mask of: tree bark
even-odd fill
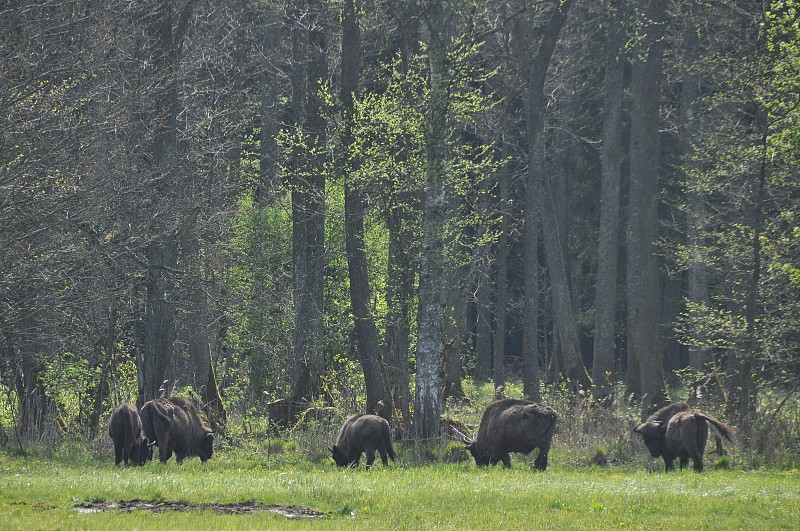
[[[154,109],[151,121],[154,125],[152,152],[152,173],[156,188],[156,195],[153,199],[156,207],[150,230],[151,234],[147,249],[148,272],[146,317],[143,345],[139,400],[143,402],[158,397],[162,382],[175,379],[171,373],[175,340],[177,335],[175,277],[178,261],[177,224],[177,186],[180,170],[178,162],[178,72],[180,53],[190,20],[195,1],[188,0],[179,14],[172,1],[168,0],[160,4],[152,19],[153,47],[149,51],[152,57],[154,80]]]
[[[174,274],[177,263],[177,245],[175,239],[169,236],[165,239],[151,242],[147,249],[148,267],[147,296],[145,331],[142,355],[142,378],[140,382],[140,404],[159,397],[159,390],[164,381],[174,379],[170,370],[172,362],[174,342],[176,337]]]
[[[493,378],[495,389],[505,385],[506,321],[508,302],[508,230],[509,224],[508,203],[510,172],[508,164],[504,164],[499,173],[499,183],[498,190],[500,214],[501,218],[497,243],[496,264],[496,294],[495,307],[496,325],[494,341],[494,347]]]
[[[545,175],[544,152],[544,86],[546,75],[559,34],[573,0],[565,0],[554,3],[551,17],[543,29],[542,39],[538,49],[526,67],[526,76],[528,80],[527,97],[528,174],[526,180],[526,212],[525,245],[532,246],[537,225],[532,219],[530,210],[537,213],[542,224],[545,253],[552,290],[554,318],[561,349],[563,374],[574,388],[580,387],[589,388],[590,380],[580,355],[574,315],[556,217],[551,194]],[[533,36],[529,33],[524,40],[529,43]],[[530,296],[526,294],[526,300],[530,300]]]
[[[409,176],[400,175],[391,184],[391,202],[387,212],[387,226],[389,234],[387,294],[386,347],[387,377],[396,407],[402,416],[402,431],[409,437],[412,432],[412,425],[409,357],[411,346],[411,310],[413,302],[416,271],[414,234],[417,223],[413,220],[414,214],[419,208],[419,198],[402,181]],[[419,16],[416,1],[404,1],[398,25],[401,29],[400,44],[400,68],[406,73],[412,57],[418,53],[419,41]]]
[[[658,173],[660,152],[659,141],[659,110],[660,106],[662,50],[661,39],[664,33],[665,15],[665,3],[660,0],[649,0],[644,6],[642,15],[645,21],[645,30],[633,61],[631,88],[632,95],[631,124],[627,270],[628,351],[638,364],[638,380],[645,414],[663,405],[668,399],[662,364],[663,348],[661,325],[661,279],[656,251],[656,241],[658,237],[658,212],[659,196]]]
[[[623,158],[622,129],[625,60],[624,49],[626,37],[623,27],[623,0],[612,0],[608,15],[608,46],[604,84],[604,105],[601,160],[602,183],[601,188],[601,204],[598,251],[597,282],[595,297],[595,310],[593,360],[592,376],[599,397],[610,396],[614,380],[616,337],[617,292],[619,241],[621,171]]]
[[[447,47],[444,8],[442,1],[433,1],[426,12],[426,21],[429,33],[430,95],[427,123],[424,132],[427,159],[425,171],[425,190],[423,200],[422,235],[419,281],[418,334],[416,361],[415,431],[418,439],[430,439],[439,435],[440,414],[442,410],[441,367],[443,359],[442,320],[445,314],[445,303],[442,289],[444,285],[444,243],[443,232],[447,206],[446,178],[443,161],[445,146],[447,103],[446,70],[447,60],[446,55]]]
[[[294,287],[294,394],[307,398],[318,396],[320,389],[320,378],[326,369],[323,345],[323,311],[325,252],[324,230],[325,226],[325,176],[313,150],[324,143],[325,124],[322,115],[322,105],[318,89],[326,74],[326,38],[318,16],[322,9],[318,0],[298,0],[293,6],[293,60],[295,73],[292,80],[293,114],[295,125],[300,127],[308,148],[296,146],[292,162],[292,196]],[[307,370],[311,378],[303,377]],[[297,387],[302,382],[304,388]]]
[[[364,237],[364,205],[363,194],[354,178],[358,163],[358,156],[352,152],[353,139],[352,128],[354,116],[354,99],[358,94],[360,47],[360,30],[357,19],[357,7],[354,0],[345,0],[342,16],[341,93],[343,121],[342,148],[344,156],[340,158],[340,170],[344,181],[346,249],[350,287],[351,306],[355,323],[355,332],[358,354],[364,373],[367,399],[366,412],[379,411],[390,419],[393,408],[391,397],[385,375],[380,365],[378,332],[370,308],[371,294]],[[378,408],[378,401],[383,401],[385,407]]]

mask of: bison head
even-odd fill
[[[342,451],[342,450],[335,445],[329,448],[332,454],[334,460],[338,467],[354,466],[355,459],[351,457],[351,455]]]
[[[471,454],[475,460],[477,466],[481,467],[489,465],[490,461],[489,455],[479,447],[477,441],[471,441],[467,443],[466,448]]]
[[[208,461],[212,457],[213,451],[213,444],[214,436],[213,432],[207,432],[202,438],[199,443],[196,451],[197,455],[201,460],[203,462]]]
[[[139,466],[143,466],[148,460],[152,460],[153,454],[153,446],[155,442],[150,442],[147,437],[141,436],[138,447],[138,454],[134,457],[136,458],[136,462]]]
[[[465,447],[471,454],[475,460],[477,466],[481,467],[489,465],[490,461],[489,454],[478,445],[477,441],[470,438],[466,435],[462,433],[453,426],[451,426],[452,431],[459,437],[466,446]]]
[[[638,425],[633,431],[641,435],[645,444],[650,452],[652,457],[661,457],[665,440],[667,423],[662,421],[654,420]]]

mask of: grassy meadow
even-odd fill
[[[605,529],[609,528],[658,529],[797,529],[800,518],[800,473],[794,471],[708,470],[700,475],[689,470],[668,474],[629,467],[576,467],[554,464],[544,472],[533,472],[527,462],[512,458],[513,469],[494,468],[478,469],[471,463],[421,465],[405,463],[403,457],[385,469],[379,462],[372,470],[337,469],[330,460],[275,466],[261,457],[234,452],[216,454],[207,464],[191,458],[181,465],[153,463],[141,468],[115,468],[112,459],[28,458],[0,454],[0,529],[267,529],[276,528],[387,529]],[[146,510],[83,512],[76,507],[81,504],[124,500],[175,501],[222,504],[251,501],[263,504],[303,506],[327,514],[323,519],[290,519],[271,513],[229,515],[201,509],[155,513]]]

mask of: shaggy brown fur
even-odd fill
[[[343,425],[337,438],[336,443],[330,450],[334,460],[339,467],[349,466],[355,469],[358,465],[363,452],[367,455],[366,467],[370,468],[374,462],[376,449],[379,452],[383,466],[389,465],[387,457],[394,461],[396,457],[392,444],[390,431],[388,422],[383,418],[376,415],[357,413],[349,417]]]
[[[109,425],[109,436],[113,439],[115,456],[115,465],[119,465],[124,460],[125,466],[132,464],[144,465],[148,458],[152,458],[152,449],[147,438],[143,436],[141,419],[137,408],[131,404],[121,404],[112,413]]]
[[[502,399],[489,403],[482,416],[476,440],[463,436],[466,447],[473,456],[478,466],[495,465],[502,460],[505,467],[510,467],[510,458],[509,453],[513,452],[526,454],[539,447],[539,452],[535,461],[535,468],[545,471],[558,414],[551,408],[528,400]]]
[[[646,421],[635,428],[633,432],[640,433],[648,449],[653,457],[663,457],[666,472],[674,469],[673,461],[676,457],[680,459],[680,469],[685,468],[688,464],[688,459],[692,459],[695,471],[702,472],[703,468],[703,456],[708,436],[708,424],[714,426],[720,434],[730,441],[732,434],[732,429],[727,425],[711,417],[695,411],[685,403],[678,403],[662,408],[649,417]]]
[[[213,451],[213,431],[205,425],[193,404],[185,399],[176,397],[151,400],[142,407],[141,416],[145,433],[149,439],[156,441],[159,448],[159,460],[164,463],[175,453],[177,462],[181,463],[186,457],[197,456],[204,462],[211,458]]]

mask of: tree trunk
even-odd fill
[[[494,343],[494,349],[493,378],[495,389],[505,385],[506,321],[508,302],[508,228],[509,224],[508,203],[510,172],[508,164],[504,164],[499,173],[499,185],[498,189],[500,213],[501,217],[497,244],[496,263],[496,296],[495,307],[496,325]],[[502,158],[506,158],[506,152]]]
[[[574,315],[556,217],[551,194],[544,172],[544,100],[544,85],[547,71],[560,31],[566,19],[572,0],[554,3],[552,15],[544,28],[541,43],[526,68],[527,85],[527,130],[529,151],[528,158],[528,173],[526,181],[526,212],[525,245],[531,246],[538,228],[535,223],[528,223],[531,209],[538,213],[544,237],[545,254],[552,289],[555,324],[561,348],[563,374],[574,388],[580,387],[589,388],[590,380],[580,355]],[[533,36],[529,32],[525,41],[530,42]],[[526,300],[530,300],[530,296],[526,294]]]
[[[319,394],[321,377],[325,369],[323,342],[323,310],[325,251],[324,233],[325,211],[325,178],[320,163],[312,153],[315,148],[324,144],[325,126],[318,89],[325,77],[326,67],[326,38],[317,16],[322,11],[318,0],[309,1],[306,5],[302,0],[298,0],[294,6],[293,51],[294,70],[306,70],[296,74],[292,78],[293,116],[296,125],[300,125],[306,142],[304,147],[295,146],[292,163],[292,195],[294,290],[294,393],[302,397],[311,398]],[[306,382],[305,388],[299,388],[297,384]],[[311,378],[303,377],[307,370]]]
[[[176,237],[177,219],[166,217],[177,213],[177,185],[179,181],[178,146],[178,83],[179,53],[188,28],[194,3],[187,2],[178,14],[172,1],[164,1],[159,7],[153,18],[152,32],[155,37],[151,51],[154,80],[154,115],[150,118],[155,127],[152,149],[152,174],[156,184],[155,215],[151,225],[151,234],[147,249],[148,276],[147,287],[147,299],[143,346],[139,400],[143,402],[158,397],[162,382],[174,379],[171,373],[173,361],[174,343],[177,336],[175,274],[177,270],[178,246]]]
[[[364,204],[363,195],[353,177],[358,164],[358,156],[352,152],[353,139],[352,130],[355,98],[358,92],[360,49],[360,30],[357,19],[357,7],[354,0],[345,0],[342,16],[341,92],[340,96],[343,103],[343,123],[342,148],[344,156],[340,158],[340,170],[344,181],[346,249],[350,287],[351,305],[355,323],[355,331],[358,355],[364,372],[367,398],[366,412],[380,411],[390,418],[393,408],[387,381],[379,361],[379,345],[378,332],[370,308],[371,295],[364,238]],[[378,408],[378,401],[383,401],[385,407]]]
[[[173,275],[177,265],[177,244],[173,238],[169,237],[165,240],[152,242],[147,249],[148,265],[147,298],[145,332],[142,355],[143,367],[143,379],[140,383],[140,403],[159,397],[159,390],[164,380],[173,380],[171,369],[174,343],[176,336],[175,309],[175,295]]]
[[[414,233],[416,228],[412,213],[419,209],[419,199],[403,182],[393,182],[391,193],[393,201],[387,212],[387,226],[389,234],[387,293],[386,346],[387,377],[396,408],[402,415],[402,432],[408,436],[412,433],[409,356],[411,347],[411,309],[413,301],[416,270]],[[401,29],[400,46],[401,69],[407,71],[412,57],[417,54],[419,45],[419,16],[416,2],[407,0],[401,10],[402,19],[397,22]],[[396,181],[401,181],[409,176],[399,175]]]
[[[443,160],[445,149],[447,102],[448,97],[446,84],[447,44],[443,2],[436,1],[431,3],[426,14],[426,21],[430,35],[429,55],[430,69],[430,97],[428,115],[424,135],[426,149],[425,188],[423,203],[421,252],[419,282],[418,335],[416,358],[415,431],[418,439],[430,439],[439,435],[439,424],[442,407],[440,374],[443,354],[442,329],[442,320],[445,314],[442,288],[444,284],[444,225],[448,203],[445,183],[446,179]]]
[[[491,297],[492,289],[488,279],[492,268],[484,260],[479,266],[477,276],[476,300],[475,349],[476,359],[475,363],[474,380],[481,382],[488,381],[492,371],[491,367],[492,351],[492,324]]]
[[[458,282],[471,277],[468,267],[463,267],[448,284],[448,301],[447,308],[448,314],[443,321],[444,373],[443,399],[452,398],[459,400],[463,400],[466,396],[462,383],[462,348],[466,334],[465,297],[471,283],[467,282]]]
[[[645,414],[663,405],[668,399],[662,364],[663,346],[661,327],[661,277],[655,247],[658,236],[658,213],[659,195],[658,174],[660,150],[659,145],[659,118],[662,56],[661,39],[664,33],[665,3],[660,0],[649,0],[644,8],[643,16],[646,21],[645,34],[635,52],[632,73],[632,91],[628,233],[627,276],[628,352],[638,361],[638,377]]]
[[[592,377],[599,397],[606,397],[610,395],[614,381],[617,302],[617,286],[618,272],[621,171],[623,158],[622,134],[623,124],[622,116],[623,108],[625,58],[624,51],[626,37],[623,27],[623,0],[613,0],[609,9],[608,40],[604,86],[605,101],[604,106],[601,160],[602,183],[598,254],[597,286],[595,296],[595,309],[593,363]]]

